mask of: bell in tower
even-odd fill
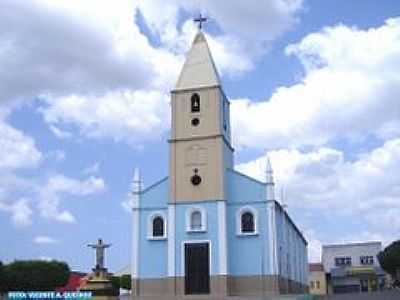
[[[194,112],[200,112],[200,98],[198,94],[196,93],[194,93],[191,98],[191,110],[192,114]]]

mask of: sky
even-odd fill
[[[266,156],[270,157],[275,176],[277,200],[285,204],[289,213],[309,242],[309,261],[319,261],[321,244],[378,240],[385,245],[400,237],[400,60],[400,2],[395,0],[247,0],[216,1],[160,0],[79,1],[61,0],[0,0],[0,260],[6,263],[18,259],[54,259],[66,261],[73,270],[90,271],[94,263],[94,252],[85,245],[101,237],[112,245],[106,252],[106,267],[115,272],[129,264],[131,227],[128,197],[134,168],[140,168],[145,187],[168,175],[168,140],[170,123],[170,94],[197,29],[192,20],[200,11],[209,18],[204,30],[227,96],[231,102],[231,120],[236,169],[263,181]]]

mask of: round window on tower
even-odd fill
[[[199,185],[200,184],[202,180],[200,176],[196,173],[198,173],[198,169],[194,169],[194,173],[195,173],[191,178],[191,183],[196,186],[197,185]]]
[[[197,175],[193,175],[191,178],[191,181],[193,185],[199,185],[201,182],[201,178],[200,176],[196,174]]]
[[[193,118],[191,121],[192,126],[198,126],[200,122],[199,118]]]

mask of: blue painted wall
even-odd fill
[[[169,180],[167,176],[165,178],[146,188],[142,192],[141,196],[140,205],[141,209],[150,209],[167,208],[167,205],[170,193],[169,192]]]
[[[227,169],[225,175],[225,186],[227,194],[227,212],[228,274],[239,276],[253,275],[272,274],[270,263],[270,246],[268,204],[266,200],[266,189],[265,184],[231,169]],[[218,201],[188,202],[176,204],[175,237],[175,268],[177,276],[184,276],[184,241],[210,241],[211,275],[218,274],[219,270],[218,208]],[[162,278],[167,276],[167,239],[161,240],[148,240],[148,225],[150,216],[156,212],[163,214],[168,222],[169,179],[165,178],[142,191],[140,203],[140,240],[139,251],[140,261],[139,274],[140,278]],[[276,203],[275,208],[279,274],[290,279],[307,283],[307,253],[304,242],[284,211]],[[249,206],[258,211],[258,234],[253,236],[242,236],[237,234],[237,213],[244,206]],[[188,210],[196,206],[207,212],[206,220],[207,224],[205,232],[187,232],[186,215]]]
[[[266,196],[264,184],[233,170],[227,169],[228,187],[228,202],[227,217],[228,239],[229,257],[228,255],[229,267],[229,273],[233,275],[241,275],[243,276],[250,275],[273,274],[270,268],[269,233]],[[257,219],[258,235],[244,236],[237,234],[237,214],[240,209],[245,206],[254,208],[257,212],[258,217]]]
[[[231,169],[226,169],[227,187],[227,197],[228,203],[243,203],[241,204],[250,203],[265,202],[266,196],[266,189],[264,184],[252,178]]]
[[[276,224],[277,236],[278,256],[279,272],[282,276],[307,284],[307,269],[308,265],[306,244],[297,231],[289,219],[287,215],[282,209],[277,206],[276,209]]]
[[[142,212],[140,218],[140,232],[139,265],[139,277],[144,278],[159,278],[167,276],[167,240],[149,240],[147,234],[147,226],[148,218],[152,211],[146,210]]]
[[[156,212],[160,212],[167,217],[167,207],[169,191],[169,182],[168,178],[165,178],[143,190],[140,201],[140,226],[139,265],[139,276],[142,278],[156,278],[165,277],[167,274],[167,240],[148,240],[148,225],[150,216]]]
[[[227,224],[228,228],[228,244],[229,252],[228,256],[229,266],[229,273],[233,275],[249,275],[272,274],[269,265],[270,260],[269,243],[267,237],[268,228],[267,221],[267,209],[265,203],[257,203],[246,205],[256,209],[258,212],[257,224],[258,228],[258,235],[253,235],[245,236],[237,234],[237,220],[236,215],[238,211],[243,205],[233,203],[235,204],[228,204]]]
[[[217,201],[206,201],[208,202],[197,203],[191,203],[177,204],[176,207],[176,237],[175,235],[176,272],[178,276],[184,276],[184,262],[183,241],[210,241],[210,252],[211,266],[210,271],[211,275],[218,273],[219,262],[218,251],[219,247],[218,236],[218,224],[217,205]],[[195,207],[203,208],[206,212],[206,232],[186,232],[186,213],[190,208]]]

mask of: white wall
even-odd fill
[[[370,243],[360,243],[337,245],[327,245],[322,247],[322,262],[324,266],[325,272],[329,273],[331,269],[336,267],[335,264],[335,257],[351,257],[352,266],[362,266],[360,263],[360,256],[374,256],[374,266],[379,266],[378,260],[376,256],[381,251],[382,247],[381,242],[372,242]]]

